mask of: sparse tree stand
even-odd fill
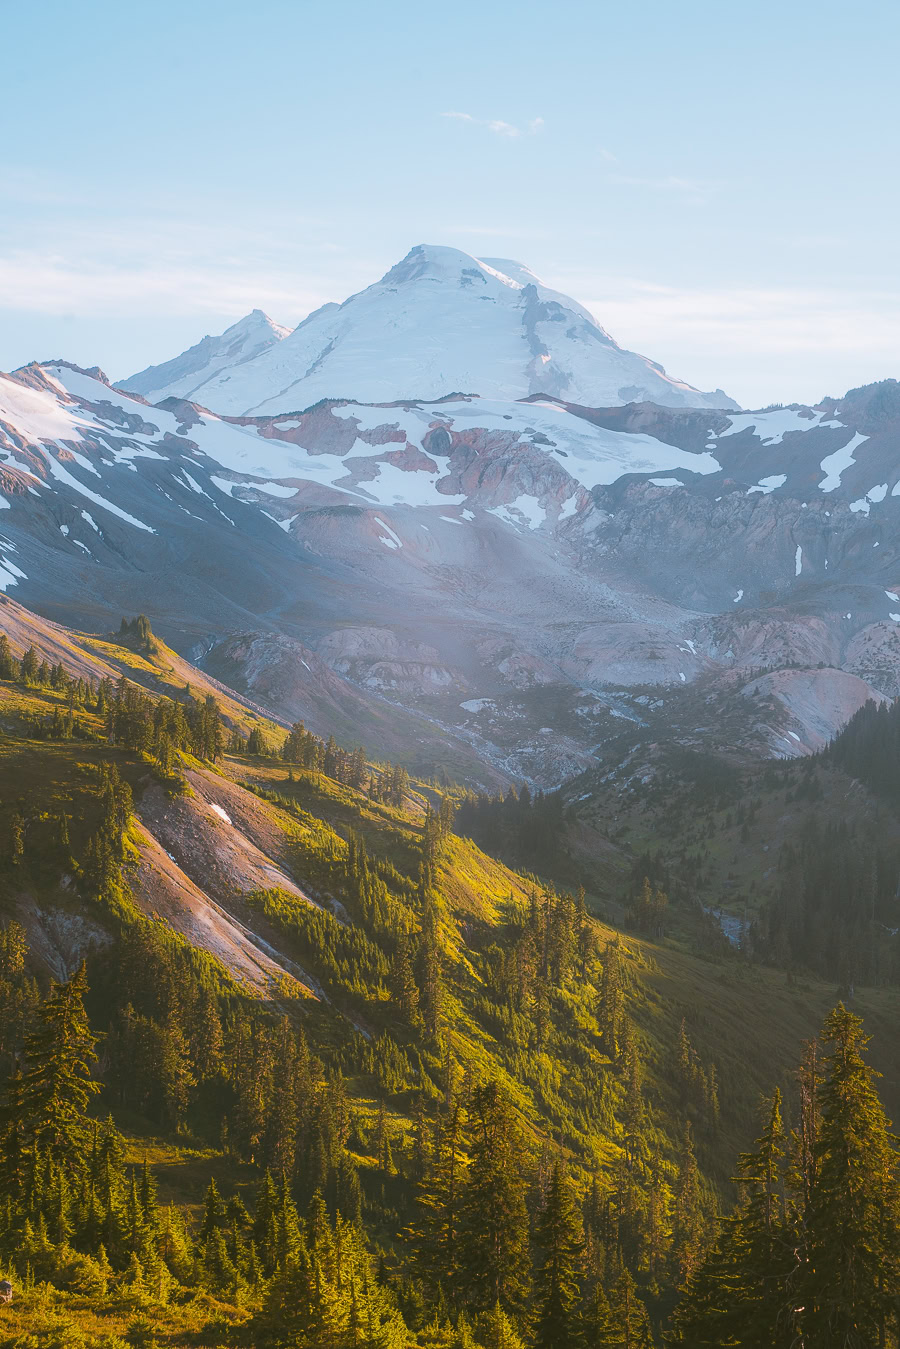
[[[875,1075],[862,1056],[867,1042],[860,1019],[840,1004],[826,1020],[822,1037],[831,1050],[820,1069],[816,1053],[808,1052],[801,1075],[801,1116],[790,1156],[786,1158],[778,1095],[773,1099],[767,1126],[754,1151],[741,1157],[739,1179],[747,1196],[692,1276],[674,1318],[671,1344],[700,1349],[734,1345],[747,1349],[831,1349],[894,1349],[898,1342],[898,1300],[900,1296],[900,1186],[897,1148],[875,1088]]]

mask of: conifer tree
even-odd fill
[[[430,1152],[417,1196],[421,1216],[410,1232],[424,1278],[431,1287],[446,1289],[450,1288],[456,1267],[461,1204],[466,1161],[462,1150],[463,1134],[463,1113],[460,1100],[452,1099],[445,1113],[435,1122],[432,1134]]]
[[[578,1305],[580,1297],[579,1266],[584,1244],[580,1215],[568,1178],[560,1165],[556,1164],[553,1169],[543,1210],[536,1226],[536,1240],[541,1256],[535,1287],[537,1318],[534,1342],[538,1349],[573,1349],[579,1340]]]
[[[10,824],[9,860],[13,866],[21,865],[25,857],[26,831],[26,822],[20,810],[13,813]]]
[[[0,680],[15,680],[19,674],[19,663],[14,656],[6,633],[0,633]]]
[[[605,1051],[611,1060],[618,1060],[624,1020],[624,994],[622,979],[621,948],[617,937],[607,943],[602,956],[602,974],[599,1016]]]
[[[650,1320],[645,1306],[639,1294],[634,1280],[627,1268],[623,1269],[611,1296],[611,1316],[615,1337],[612,1342],[619,1349],[654,1349],[654,1342]]]
[[[392,999],[399,1013],[409,1025],[415,1027],[421,1025],[421,1016],[419,1010],[419,991],[413,971],[407,938],[402,938],[395,955],[391,973],[391,991]]]
[[[214,1233],[223,1229],[226,1223],[226,1210],[214,1178],[209,1182],[204,1199],[204,1210],[199,1233],[200,1242],[205,1244]]]
[[[863,1057],[869,1037],[864,1034],[861,1019],[839,1004],[826,1020],[822,1038],[830,1048],[820,1092],[820,1123],[816,1148],[817,1173],[807,1221],[805,1262],[799,1281],[803,1331],[810,1344],[833,1344],[855,1349],[873,1349],[884,1344],[888,1319],[895,1317],[900,1287],[900,1188],[897,1153],[874,1082],[876,1076]]]
[[[738,1182],[745,1196],[735,1213],[723,1220],[718,1238],[691,1276],[685,1297],[674,1315],[672,1344],[712,1349],[737,1343],[749,1349],[790,1349],[800,1343],[790,1280],[796,1265],[797,1236],[790,1226],[784,1191],[784,1137],[781,1119],[781,1093],[776,1091],[770,1107],[766,1126],[754,1150],[740,1157]]]
[[[62,1164],[81,1161],[90,1137],[87,1107],[89,1100],[100,1088],[91,1075],[97,1037],[91,1033],[83,1000],[87,987],[84,961],[66,983],[51,985],[51,990],[38,1012],[38,1024],[25,1041],[25,1068],[21,1091],[22,1130],[31,1147]]]
[[[673,1221],[673,1253],[676,1262],[679,1284],[685,1284],[694,1271],[701,1255],[704,1227],[699,1188],[699,1177],[690,1124],[686,1123],[684,1129],[675,1194]]]
[[[38,682],[39,668],[39,663],[36,650],[33,645],[30,645],[23,656],[21,663],[20,673],[22,681],[27,684],[34,684]]]
[[[524,1349],[523,1341],[498,1299],[492,1307],[478,1316],[476,1324],[478,1343],[485,1349]]]
[[[525,1202],[525,1156],[511,1106],[495,1082],[474,1089],[470,1107],[470,1159],[463,1205],[459,1247],[459,1284],[465,1306],[486,1311],[499,1302],[504,1311],[520,1317],[526,1312],[530,1291],[530,1274],[528,1252],[528,1217]]]

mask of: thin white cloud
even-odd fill
[[[502,137],[515,138],[520,135],[519,129],[513,125],[502,120],[492,120],[484,123],[489,130]]]
[[[637,278],[569,278],[565,286],[576,294],[595,297],[584,302],[619,339],[625,328],[649,347],[654,334],[671,331],[696,339],[702,337],[735,350],[750,351],[765,345],[770,351],[789,353],[800,351],[852,351],[876,354],[889,346],[900,347],[900,295],[873,291],[744,287],[697,289],[668,287]]]
[[[548,283],[579,297],[620,344],[661,361],[670,373],[703,388],[720,386],[746,406],[759,407],[773,401],[814,401],[828,393],[840,395],[849,387],[900,373],[894,354],[900,347],[900,293],[872,289],[777,287],[682,288],[665,286],[638,277],[569,275],[548,277]]]
[[[522,133],[521,128],[507,121],[500,119],[482,119],[465,112],[455,111],[447,111],[440,115],[445,118],[462,122],[486,129],[499,137],[507,139],[518,139]],[[544,129],[544,118],[537,117],[527,122],[526,131],[528,135],[537,135]]]
[[[607,163],[619,163],[617,156],[611,152],[608,148],[602,146],[597,149],[598,158]]]
[[[292,322],[334,296],[311,290],[304,278],[279,270],[274,274],[265,268],[252,268],[247,272],[224,265],[204,265],[199,261],[162,260],[156,264],[138,259],[118,264],[48,253],[20,251],[0,257],[0,293],[4,310],[51,315],[69,314],[97,318],[139,320],[141,315],[233,314],[235,319],[257,305],[274,312],[279,321]]]

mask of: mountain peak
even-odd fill
[[[454,281],[466,284],[465,278],[471,279],[490,274],[503,283],[518,288],[518,284],[513,282],[476,258],[460,250],[448,246],[419,244],[413,247],[403,259],[388,271],[378,284],[384,286],[399,285],[424,279],[439,281]]]
[[[201,389],[223,370],[254,359],[289,335],[292,330],[275,322],[261,308],[255,308],[216,336],[209,335],[174,359],[159,365],[150,366],[122,381],[120,387],[140,394],[152,402],[158,402],[167,397],[190,399],[196,397],[202,401]]]
[[[737,408],[720,390],[709,395],[667,375],[659,364],[620,347],[581,303],[545,285],[526,264],[507,259],[480,259],[449,245],[417,244],[378,281],[339,304],[327,304],[306,317],[290,335],[256,309],[218,338],[209,338],[165,366],[153,367],[127,381],[127,386],[157,402],[168,396],[192,399],[217,412],[244,415],[294,412],[325,399],[351,398],[360,402],[431,401],[459,391],[501,401],[543,395],[590,407],[610,407],[632,402],[652,402],[671,407]]]

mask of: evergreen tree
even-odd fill
[[[19,675],[19,664],[14,655],[6,633],[0,633],[0,679],[9,681],[17,679]]]
[[[407,938],[401,938],[393,961],[390,984],[392,999],[399,1013],[409,1025],[415,1027],[421,1025],[421,1016],[419,1010],[419,991],[413,971]]]
[[[784,1137],[781,1118],[781,1094],[776,1090],[765,1129],[753,1151],[740,1156],[738,1182],[745,1196],[735,1213],[724,1220],[718,1238],[690,1278],[685,1297],[674,1315],[672,1344],[703,1349],[739,1344],[747,1349],[790,1349],[800,1343],[791,1286],[796,1264],[797,1235],[789,1223],[784,1188]]]
[[[579,1342],[578,1308],[580,1293],[578,1277],[580,1260],[584,1245],[580,1215],[568,1178],[558,1163],[553,1169],[544,1207],[536,1226],[536,1239],[541,1256],[535,1287],[537,1310],[535,1341],[536,1349],[573,1349]]]
[[[673,1250],[680,1285],[685,1284],[694,1272],[702,1251],[704,1224],[700,1198],[699,1175],[693,1143],[692,1131],[689,1122],[684,1129],[675,1196],[673,1223]]]
[[[525,1202],[525,1158],[511,1106],[495,1082],[474,1089],[470,1107],[470,1159],[461,1218],[458,1280],[465,1306],[486,1311],[499,1302],[504,1311],[519,1317],[525,1315],[530,1293],[530,1273],[528,1253],[528,1217]]]
[[[602,956],[602,974],[599,1016],[605,1051],[611,1060],[617,1060],[624,1026],[624,996],[620,940],[616,938],[607,943]]]
[[[820,1124],[816,1148],[817,1173],[807,1222],[805,1262],[799,1280],[803,1331],[809,1345],[832,1344],[854,1349],[874,1349],[884,1345],[888,1320],[895,1318],[900,1287],[900,1186],[895,1145],[874,1084],[875,1074],[862,1057],[868,1042],[860,1020],[840,1003],[824,1022],[823,1039],[830,1048],[820,1092]]]
[[[36,684],[38,681],[39,669],[39,663],[36,650],[31,644],[26,651],[21,661],[20,674],[22,681],[27,684]]]
[[[646,1308],[638,1293],[635,1281],[627,1269],[623,1269],[613,1291],[611,1302],[611,1318],[614,1329],[612,1343],[619,1349],[655,1349],[651,1324]]]
[[[37,1027],[27,1037],[25,1045],[25,1068],[21,1090],[21,1128],[33,1151],[41,1151],[60,1164],[80,1162],[91,1135],[87,1107],[90,1097],[100,1089],[92,1074],[97,1038],[91,1033],[83,1002],[87,987],[84,962],[64,984],[54,984],[39,1010]]]

